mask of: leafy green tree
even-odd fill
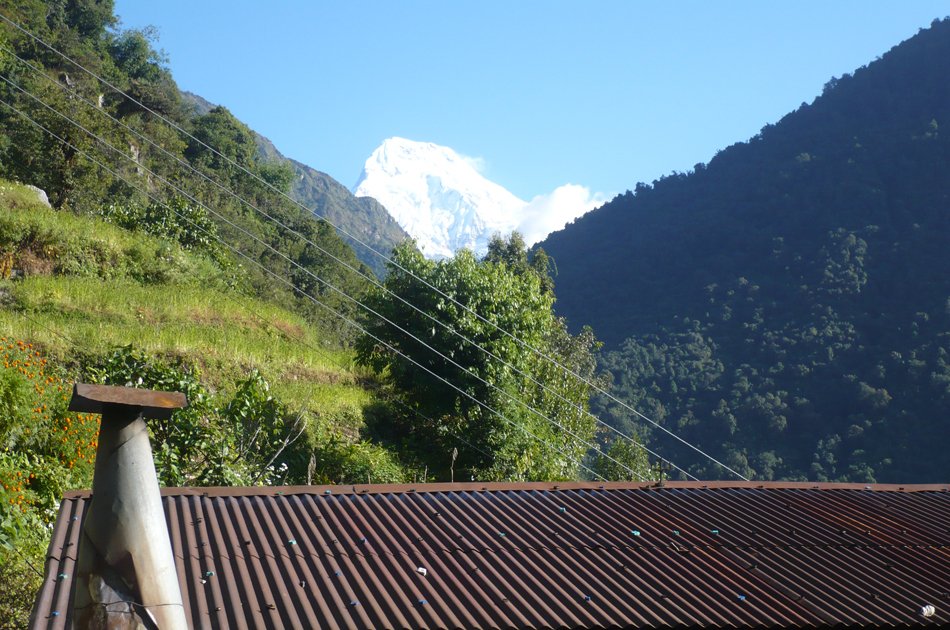
[[[594,458],[592,469],[608,481],[639,481],[655,479],[662,479],[663,475],[659,465],[651,465],[647,452],[635,442],[621,438],[615,438],[610,441],[603,453]]]
[[[239,167],[252,168],[256,160],[256,144],[252,133],[248,127],[236,119],[227,108],[219,106],[193,120],[192,136],[185,151],[185,157],[195,166],[230,176],[235,183],[244,181]]]
[[[411,412],[394,415],[390,438],[400,440],[431,465],[436,474],[447,478],[452,450],[458,449],[457,469],[465,469],[477,477],[503,479],[560,479],[577,477],[581,460],[594,433],[594,420],[585,413],[590,387],[567,376],[524,346],[530,346],[555,357],[569,368],[592,377],[595,364],[592,355],[597,344],[590,332],[572,338],[552,311],[553,295],[545,289],[539,273],[526,273],[506,261],[512,253],[516,261],[526,260],[523,242],[509,241],[498,249],[507,253],[481,262],[466,249],[451,259],[437,262],[426,260],[410,242],[396,247],[385,285],[393,295],[378,289],[365,299],[370,309],[406,330],[402,332],[379,317],[367,316],[365,325],[370,334],[357,339],[357,361],[384,375],[394,392]],[[410,271],[486,320],[479,318],[411,276]],[[463,336],[504,361],[495,359],[466,341]],[[434,319],[420,315],[406,303],[412,304]],[[421,368],[397,353],[411,357]],[[527,407],[538,409],[543,418]]]
[[[304,451],[306,440],[301,440],[307,428],[306,418],[303,409],[295,414],[287,405],[270,394],[269,384],[255,369],[247,378],[239,383],[237,390],[222,412],[224,423],[224,432],[229,445],[230,457],[217,460],[220,464],[242,470],[237,480],[253,484],[283,482],[287,480],[288,474],[298,482],[307,462],[307,455]]]
[[[506,238],[496,232],[490,239],[484,261],[492,263],[504,263],[512,271],[518,274],[532,274],[537,276],[541,282],[542,290],[547,293],[553,293],[554,285],[550,270],[550,259],[542,248],[537,248],[529,252],[522,235],[515,230]]]

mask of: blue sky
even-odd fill
[[[380,1],[116,0],[116,11],[127,29],[155,25],[178,85],[222,105],[273,142],[286,155],[330,174],[348,187],[354,184],[367,157],[382,140],[393,135],[445,145],[482,161],[486,175],[526,200],[571,182],[608,195],[709,160],[720,149],[756,134],[760,128],[818,95],[826,81],[868,63],[937,18],[950,14],[950,2],[922,0],[675,1],[671,2],[577,0]]]

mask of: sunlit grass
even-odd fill
[[[213,390],[226,391],[256,368],[270,382],[272,392],[292,408],[314,411],[330,426],[355,436],[362,422],[361,409],[373,402],[373,393],[364,386],[373,380],[366,371],[354,366],[351,351],[341,349],[338,340],[320,334],[302,317],[272,303],[249,297],[239,290],[228,288],[228,277],[210,260],[162,239],[131,232],[98,219],[50,209],[37,202],[33,191],[0,179],[0,276],[9,278],[0,281],[0,335],[33,341],[51,358],[66,366],[77,367],[82,357],[101,357],[126,344],[157,357],[180,359],[200,370],[202,380]]]
[[[338,386],[353,385],[356,379],[348,352],[338,349],[334,340],[320,338],[302,318],[274,306],[251,299],[193,287],[146,286],[131,281],[51,276],[35,276],[20,281],[0,283],[0,290],[6,295],[7,307],[0,312],[0,333],[35,340],[59,357],[72,354],[72,344],[91,354],[102,354],[116,347],[130,344],[151,354],[179,356],[197,364],[214,381],[256,368],[280,383],[277,387],[288,392],[304,392],[306,383],[320,383]]]

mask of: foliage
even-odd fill
[[[123,204],[114,203],[103,206],[99,209],[100,215],[108,221],[128,230],[139,231],[176,242],[186,249],[193,249],[219,255],[221,248],[217,241],[217,227],[203,207],[191,204],[183,197],[176,197],[166,203],[153,202],[145,206],[140,205],[134,201]]]
[[[641,481],[664,478],[659,463],[651,465],[647,452],[636,442],[617,437],[607,444],[602,453],[593,458],[592,469],[603,478],[609,481]]]
[[[178,486],[197,485],[257,485],[263,483],[301,483],[306,474],[307,457],[300,448],[306,441],[299,441],[307,429],[303,410],[295,418],[284,403],[270,395],[268,382],[256,371],[237,384],[234,396],[219,408],[213,396],[202,386],[197,370],[181,363],[171,364],[145,355],[129,346],[115,351],[103,361],[86,369],[88,377],[95,382],[165,391],[178,391],[187,395],[188,407],[175,411],[170,421],[149,423],[157,472],[162,485]]]
[[[296,310],[345,345],[354,333],[333,311],[352,316],[356,305],[346,295],[358,298],[367,283],[361,274],[370,273],[332,228],[273,191],[287,192],[296,177],[287,159],[265,159],[258,151],[257,136],[222,106],[198,113],[185,107],[162,54],[155,49],[153,31],[109,30],[116,20],[103,18],[112,4],[22,0],[10,16],[131,95],[134,101],[103,90],[99,82],[46,49],[38,49],[19,32],[0,27],[0,34],[25,62],[5,56],[6,75],[24,91],[7,85],[0,86],[0,96],[66,142],[50,136],[11,109],[0,105],[0,177],[35,184],[47,192],[54,207],[82,214],[100,214],[121,225],[175,240],[186,248],[206,253],[223,266],[232,257],[243,265],[248,285],[259,297]],[[166,124],[148,110],[161,114],[179,129]],[[109,167],[101,169],[85,155]],[[319,306],[302,293],[314,294]],[[224,255],[230,247],[240,253]]]
[[[3,419],[0,429],[0,584],[0,611],[6,624],[16,627],[24,626],[32,606],[34,594],[39,587],[49,533],[63,492],[78,487],[88,487],[91,480],[99,423],[93,415],[71,413],[66,410],[68,391],[57,372],[31,343],[0,336],[0,409]]]
[[[483,478],[537,479],[573,478],[593,432],[593,420],[585,414],[588,387],[562,377],[555,369],[513,339],[557,357],[575,370],[591,375],[594,365],[591,354],[596,345],[591,334],[572,339],[551,310],[553,296],[544,290],[539,274],[522,272],[504,260],[478,262],[470,251],[461,251],[452,259],[438,262],[428,261],[409,243],[397,247],[383,290],[372,292],[366,300],[371,311],[381,316],[365,317],[364,325],[369,333],[357,341],[357,360],[384,376],[409,413],[395,411],[388,439],[402,443],[437,470],[446,471],[449,453],[458,448],[460,466]],[[447,296],[487,319],[480,319],[409,275],[423,279]],[[494,359],[472,346],[466,338],[502,360]],[[514,251],[524,257],[523,246],[512,240]],[[430,316],[432,320],[414,311],[408,303]],[[384,320],[400,324],[404,333]],[[561,427],[547,420],[554,417]]]
[[[238,384],[235,394],[222,411],[225,438],[234,442],[228,445],[230,459],[224,459],[234,466],[240,465],[248,470],[244,475],[252,484],[301,483],[304,479],[304,468],[308,462],[308,454],[305,448],[306,440],[301,440],[307,429],[307,418],[303,409],[295,413],[284,403],[269,394],[270,386],[255,369],[248,378]]]
[[[0,180],[0,255],[3,259],[0,269],[1,277],[47,275],[51,274],[112,279],[126,278],[149,284],[179,283],[221,288],[231,287],[241,282],[240,273],[228,259],[215,252],[209,257],[200,252],[186,252],[186,248],[205,249],[205,243],[185,234],[183,229],[158,213],[137,214],[128,210],[128,206],[111,205],[100,211],[113,222],[123,226],[132,225],[140,219],[154,226],[147,229],[163,238],[148,238],[86,218],[46,208],[36,201],[36,195],[22,187]],[[179,241],[180,245],[168,242],[169,237]]]
[[[950,327],[950,238],[946,200],[950,195],[950,137],[940,129],[950,118],[950,90],[944,78],[950,53],[950,21],[939,21],[868,66],[829,83],[822,95],[749,140],[728,148],[687,174],[675,174],[620,196],[542,244],[558,263],[559,312],[574,322],[591,324],[610,345],[602,364],[614,375],[615,394],[745,475],[763,479],[917,482],[945,481],[950,458],[942,449],[921,456],[921,446],[948,439]],[[657,433],[610,400],[598,399],[594,405],[620,427],[639,431],[676,463],[692,462],[691,471],[702,478],[728,475]]]
[[[365,439],[355,440],[345,435],[343,431],[324,421],[320,421],[312,433],[313,452],[307,482],[319,484],[390,483],[402,483],[410,481],[408,469],[391,450]]]
[[[86,368],[86,381],[112,385],[181,392],[187,396],[188,405],[185,409],[177,410],[168,422],[152,422],[148,424],[152,441],[156,469],[161,485],[179,486],[190,485],[209,475],[208,471],[213,465],[214,429],[207,416],[214,411],[208,394],[200,383],[197,371],[181,364],[171,365],[151,358],[128,346],[116,350],[99,362]]]

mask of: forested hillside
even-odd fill
[[[929,447],[950,439],[950,118],[950,20],[935,23],[852,75],[830,80],[821,95],[747,141],[722,150],[707,164],[636,188],[552,235],[541,245],[557,263],[558,309],[574,326],[589,325],[609,344],[602,363],[614,375],[615,392],[641,410],[754,478],[914,482],[947,480],[950,453]],[[597,405],[619,425],[639,424],[616,404],[602,399]],[[655,437],[655,445],[681,464],[694,456]],[[722,472],[696,463],[693,471],[701,477],[720,476]]]

